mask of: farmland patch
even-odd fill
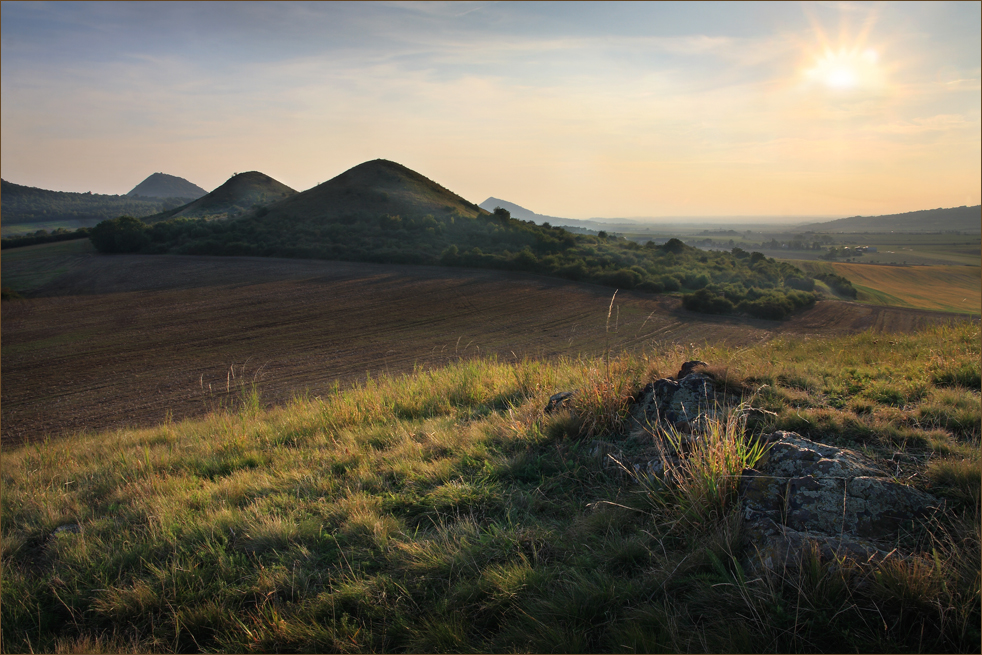
[[[396,374],[490,353],[506,360],[541,357],[596,355],[605,349],[663,351],[707,343],[753,344],[781,334],[824,335],[874,328],[905,331],[947,318],[939,313],[827,301],[785,322],[693,314],[682,309],[677,298],[619,291],[608,325],[607,315],[612,293],[608,288],[510,272],[433,267],[256,258],[101,255],[66,251],[72,270],[55,279],[37,278],[30,299],[4,302],[2,317],[2,438],[4,443],[78,431],[151,424],[203,414],[218,406],[238,403],[254,384],[267,404],[283,404],[297,395],[323,396],[341,385],[384,372]],[[39,266],[35,260],[3,255],[3,276]],[[74,243],[35,247],[54,265],[58,259],[48,251]]]

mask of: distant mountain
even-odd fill
[[[539,224],[546,223],[553,225],[591,229],[603,229],[602,224],[592,220],[570,219],[538,214],[514,203],[494,197],[490,197],[479,205],[483,209],[493,212],[496,207],[500,207],[509,211],[512,217],[521,220],[531,220]]]
[[[137,196],[151,198],[183,198],[191,201],[207,194],[206,190],[182,178],[158,172],[151,175],[125,195],[132,197]]]
[[[902,232],[982,232],[982,205],[945,208],[916,211],[898,214],[865,217],[857,216],[819,223],[815,223],[799,226],[795,231],[838,232],[883,232],[887,231]]]
[[[20,225],[30,225],[38,228],[69,224],[74,227],[94,225],[102,220],[127,215],[143,218],[186,203],[187,198],[152,198],[53,191],[17,184],[2,180],[0,184],[0,210],[5,228]]]
[[[290,197],[268,209],[268,220],[273,221],[283,216],[303,217],[305,221],[319,221],[367,216],[396,215],[406,217],[417,217],[429,214],[436,216],[448,216],[455,213],[470,217],[486,213],[479,207],[411,169],[391,161],[379,159],[358,165],[328,181]]]
[[[150,222],[176,217],[215,218],[225,218],[234,217],[255,209],[276,203],[296,194],[295,190],[260,172],[254,171],[235,175],[215,190],[183,206],[149,218]]]

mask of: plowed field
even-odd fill
[[[4,285],[13,280],[32,298],[2,303],[2,441],[8,443],[89,430],[148,424],[198,415],[237,398],[243,384],[257,383],[266,403],[283,403],[296,394],[322,395],[337,382],[346,383],[384,372],[399,373],[464,357],[494,353],[504,359],[601,353],[608,338],[612,347],[658,351],[678,343],[724,342],[743,345],[783,334],[819,335],[857,331],[868,327],[903,332],[931,322],[952,320],[951,314],[827,301],[785,323],[716,317],[685,312],[676,298],[619,291],[608,333],[606,324],[612,289],[514,273],[447,268],[256,258],[96,255],[81,245],[54,244],[3,256]]]

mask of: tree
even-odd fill
[[[93,244],[100,252],[109,253],[137,252],[150,243],[147,226],[140,220],[131,216],[121,216],[114,219],[102,221],[91,230],[89,237]]]

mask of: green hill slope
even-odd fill
[[[746,348],[669,349],[664,356],[509,362],[471,359],[409,376],[381,377],[267,410],[254,388],[242,387],[242,402],[195,421],[170,421],[149,429],[91,433],[3,450],[3,576],[0,621],[5,652],[91,653],[144,652],[266,653],[271,652],[974,652],[980,644],[979,543],[979,327],[968,323],[887,338],[873,331],[835,339],[780,339]],[[828,556],[808,540],[777,566],[762,545],[748,540],[739,484],[755,461],[753,435],[791,429],[809,439],[860,452],[893,477],[893,491],[910,486],[944,500],[946,508],[867,559],[843,552]],[[666,448],[655,431],[633,429],[628,414],[645,383],[679,370],[686,355],[712,362],[716,377],[737,388],[758,389],[749,400],[760,412],[731,411],[725,423],[708,419]],[[552,393],[577,389],[564,409],[543,411]],[[841,460],[821,460],[838,474]]]
[[[148,222],[178,217],[220,219],[235,217],[247,212],[282,200],[296,194],[295,190],[260,172],[254,171],[234,175],[222,185],[210,193],[184,206],[148,218]]]

